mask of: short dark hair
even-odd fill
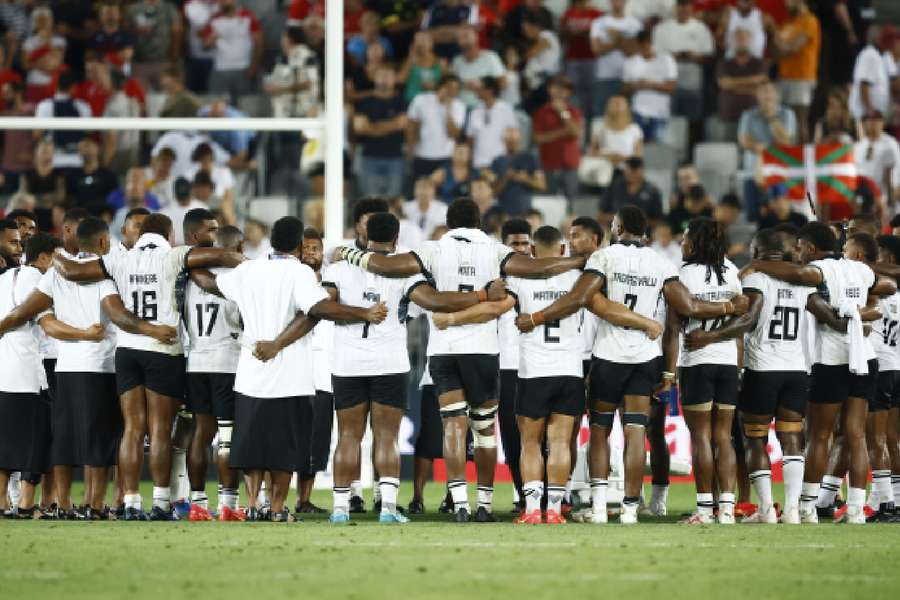
[[[449,206],[446,217],[446,224],[449,229],[464,228],[470,228],[474,229],[479,227],[481,222],[479,207],[474,201],[468,198],[458,198]]]
[[[215,220],[215,217],[211,211],[205,208],[196,208],[190,210],[185,214],[182,226],[184,237],[187,238],[189,233],[192,232],[202,225],[206,221]]]
[[[574,219],[571,224],[572,227],[577,226],[589,231],[598,237],[598,244],[602,244],[604,237],[604,232],[598,221],[590,217],[581,216]]]
[[[562,240],[562,234],[557,228],[547,225],[543,225],[536,230],[533,235],[533,240],[535,244],[545,247],[548,247],[561,244]]]
[[[279,252],[286,253],[294,252],[301,244],[304,227],[302,220],[293,216],[286,216],[277,220],[273,225],[270,239],[273,249]]]
[[[127,212],[125,218],[125,222],[136,216],[147,216],[152,214],[150,210],[145,207],[138,207],[132,209]]]
[[[45,232],[38,232],[27,240],[24,247],[26,263],[30,263],[36,260],[42,254],[51,254],[58,248],[62,246],[62,242],[57,238]]]
[[[857,233],[848,237],[848,242],[852,242],[859,246],[863,250],[866,262],[873,262],[877,261],[878,255],[878,243],[873,235],[865,233]]]
[[[76,232],[77,239],[80,245],[93,245],[99,236],[109,231],[109,227],[107,223],[98,217],[88,216],[81,220],[78,225]]]
[[[766,228],[758,231],[754,237],[753,243],[761,252],[768,253],[775,253],[779,254],[783,253],[784,247],[784,238],[782,234],[774,228]]]
[[[368,220],[366,228],[369,241],[380,243],[389,243],[394,241],[397,237],[399,233],[399,221],[394,215],[388,212],[381,212],[373,214]]]
[[[900,265],[900,237],[889,235],[880,235],[876,240],[879,247],[887,250],[893,254],[896,263]]]
[[[306,227],[303,232],[303,240],[316,240],[322,243],[323,239],[322,235],[317,229],[310,227]]]
[[[651,28],[644,28],[638,33],[636,37],[636,41],[640,44],[648,43],[652,42],[653,33]]]
[[[239,241],[243,240],[243,232],[238,227],[231,225],[226,225],[221,228],[218,233],[218,238],[219,246],[223,248],[230,249],[234,248],[238,245]]]
[[[190,198],[191,194],[191,189],[192,183],[183,177],[178,177],[173,184],[173,192],[176,199]],[[200,173],[196,174],[199,178]]]
[[[10,220],[14,221],[18,218],[26,218],[31,220],[36,223],[37,221],[35,214],[33,212],[23,209],[16,209],[9,212],[6,218]]]
[[[191,162],[199,162],[203,156],[214,156],[214,153],[212,147],[209,143],[205,142],[200,142],[194,149],[191,154]]]
[[[802,227],[798,234],[799,239],[809,242],[819,250],[826,252],[834,252],[837,246],[837,238],[829,225],[818,222],[810,222]]]
[[[18,231],[18,226],[15,221],[9,218],[0,219],[0,233],[4,230],[13,230]]]
[[[786,235],[790,235],[797,239],[800,231],[798,227],[790,223],[782,223],[777,225],[773,229],[777,232]]]
[[[79,223],[91,216],[88,210],[82,207],[74,207],[67,210],[65,213],[63,221],[65,223]]]
[[[172,231],[173,226],[170,218],[162,213],[150,213],[141,225],[141,234],[154,233],[168,239]]]
[[[63,71],[58,78],[57,85],[57,89],[60,91],[65,92],[71,89],[75,82],[75,76],[69,71]]]
[[[490,90],[494,97],[499,97],[501,89],[500,83],[498,78],[491,76],[486,76],[481,79],[482,87],[485,89]]]
[[[531,226],[526,219],[519,218],[512,218],[503,223],[501,230],[501,240],[504,244],[509,235],[522,234],[531,236]]]
[[[191,185],[195,186],[200,185],[206,185],[214,188],[214,183],[210,175],[206,172],[201,170],[197,172],[191,184]]]
[[[358,223],[363,215],[382,212],[389,212],[389,204],[385,198],[377,196],[364,197],[355,203],[353,210],[353,220],[354,224]]]
[[[461,80],[456,74],[449,73],[442,76],[439,81],[437,87],[438,89],[442,87],[448,83],[455,82],[458,84],[461,84]]]
[[[646,213],[638,206],[631,204],[626,204],[619,209],[617,215],[622,226],[626,232],[635,235],[646,235],[648,223]]]

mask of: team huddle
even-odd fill
[[[447,209],[446,232],[410,252],[397,247],[400,224],[382,199],[368,198],[355,206],[356,241],[326,252],[321,235],[291,216],[272,226],[270,255],[246,261],[238,228],[222,227],[206,209],[189,210],[183,224],[184,246],[175,246],[170,218],[141,209],[129,212],[116,245],[105,222],[74,208],[65,215],[61,241],[11,219],[0,221],[0,357],[0,489],[3,514],[21,518],[291,522],[319,509],[309,501],[313,482],[329,461],[333,417],[337,416],[332,523],[347,523],[362,504],[355,482],[360,479],[363,437],[370,425],[379,522],[403,524],[423,508],[420,497],[401,510],[399,436],[411,370],[407,345],[407,322],[425,314],[429,328],[421,413],[436,415],[418,434],[445,461],[448,483],[444,508],[455,522],[494,522],[493,491],[499,433],[521,504],[517,524],[607,523],[612,431],[617,414],[624,433],[624,494],[617,518],[634,525],[642,514],[666,515],[669,462],[664,438],[665,396],[676,384],[690,434],[697,503],[686,524],[733,523],[741,462],[760,501],[744,523],[815,523],[822,514],[851,523],[894,520],[894,495],[900,485],[900,355],[898,351],[900,238],[879,235],[867,222],[853,222],[846,234],[821,223],[759,231],[752,244],[753,261],[740,271],[727,258],[723,225],[704,217],[692,220],[684,238],[680,268],[644,244],[649,222],[641,209],[627,204],[614,216],[609,246],[596,220],[578,217],[566,232],[512,218],[497,240],[482,232],[478,205],[459,198]],[[577,502],[572,491],[578,432],[586,414],[590,426],[589,501]],[[772,420],[783,455],[784,503],[774,502],[767,442]],[[213,441],[219,489],[217,509],[210,510],[206,481]],[[153,504],[145,510],[139,486],[147,442]],[[651,443],[652,496],[642,509],[646,439]],[[477,470],[477,505],[469,504],[465,472],[470,453]],[[84,467],[84,502],[76,507],[71,495],[73,467]],[[845,474],[850,476],[846,504],[835,513],[835,499]],[[285,504],[296,473],[299,501],[293,514]]]

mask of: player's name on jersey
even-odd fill
[[[777,291],[777,297],[779,300],[786,299],[794,299],[795,297],[794,291],[790,289],[780,288]]]
[[[654,287],[658,285],[658,277],[647,275],[638,275],[618,272],[614,272],[612,278],[616,282],[631,286],[641,286]]]
[[[469,265],[460,265],[458,269],[458,274],[462,276],[467,276],[472,277],[476,276],[476,267]]]
[[[150,284],[158,282],[158,274],[129,274],[129,283],[136,284]]]
[[[863,293],[860,287],[849,287],[845,289],[845,298],[863,298]]]
[[[735,296],[733,291],[725,289],[702,292],[694,294],[694,297],[701,300],[712,302],[729,300]]]
[[[533,291],[533,299],[543,301],[553,301],[560,298],[568,292],[564,290],[543,290],[539,291]]]

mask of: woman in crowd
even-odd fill
[[[405,83],[404,98],[407,103],[411,102],[416,95],[425,92],[434,91],[441,76],[446,70],[446,63],[433,52],[433,41],[431,35],[426,31],[420,31],[415,34],[408,56],[398,76],[398,80]]]
[[[629,157],[642,155],[643,145],[643,135],[640,127],[633,122],[630,108],[627,99],[623,96],[613,96],[607,103],[605,114],[601,119],[597,119],[592,123],[590,155],[606,158],[617,168]]]
[[[214,159],[214,154],[210,145],[206,143],[200,143],[193,152],[192,160],[195,164],[186,174],[187,178],[192,181],[198,172],[202,171],[207,173],[213,181],[215,202],[211,208],[217,208],[221,211],[222,217],[227,224],[236,224],[234,197],[235,178],[231,170],[228,166],[217,164]]]
[[[458,143],[454,148],[449,165],[434,172],[431,177],[437,187],[439,198],[449,204],[459,197],[468,196],[471,183],[477,176],[472,167],[472,151],[470,145],[463,143]]]

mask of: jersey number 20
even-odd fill
[[[789,307],[775,306],[768,333],[768,338],[774,340],[781,340],[792,341],[797,339],[797,335],[799,323],[799,309],[795,307]]]

